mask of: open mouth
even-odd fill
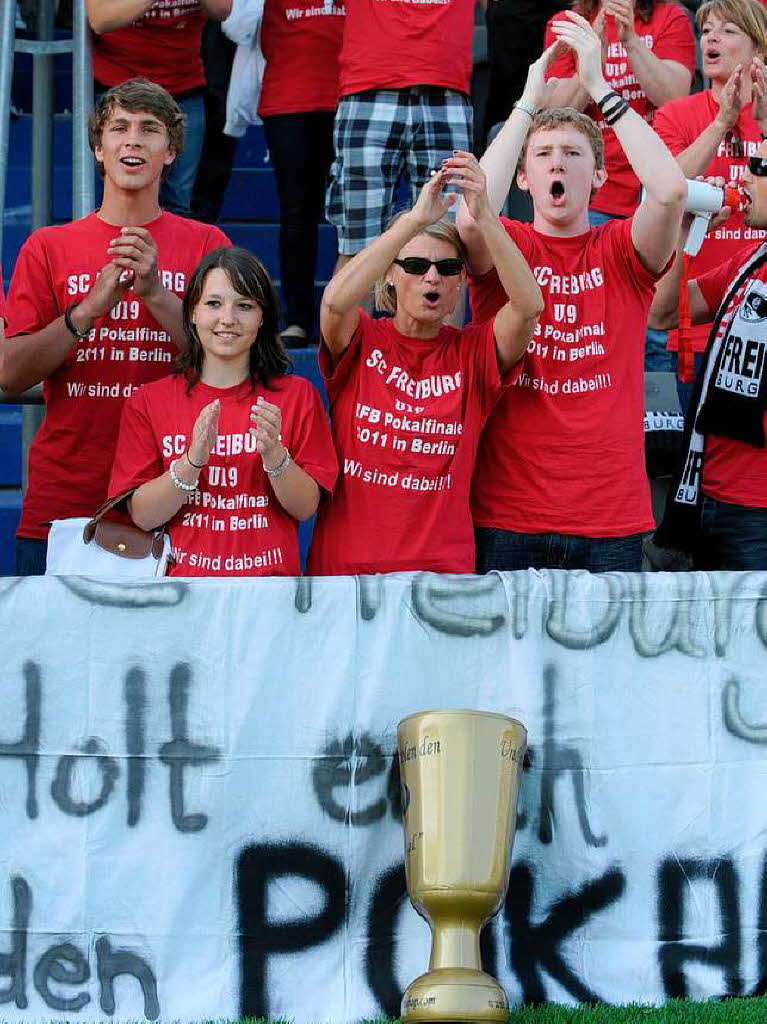
[[[748,191],[741,187],[741,208],[744,214],[749,212],[752,205],[752,199]]]
[[[424,294],[424,298],[427,303],[431,305],[436,304],[439,300],[440,297],[439,292],[434,291],[430,291]]]
[[[144,165],[144,161],[140,158],[136,157],[123,157],[120,162],[125,166],[131,168],[136,168],[140,167]]]
[[[565,192],[564,184],[559,180],[554,180],[551,185],[550,192],[554,205],[560,205],[564,202]]]

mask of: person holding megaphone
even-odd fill
[[[708,343],[702,355],[685,424],[686,451],[680,476],[670,489],[664,518],[653,539],[658,546],[681,550],[692,556],[696,568],[718,570],[767,570],[767,240],[767,143],[761,142],[756,154],[748,157],[743,179],[741,213],[732,213],[725,205],[710,219],[709,233],[739,216],[752,239],[741,241],[739,250],[722,263],[687,281],[682,290],[682,303],[678,299],[688,229],[706,202],[701,182],[694,182],[679,242],[679,254],[672,269],[658,285],[653,308],[658,322],[668,330],[678,325],[680,307],[688,313],[691,323],[708,332]],[[704,183],[726,199],[722,177]]]
[[[767,132],[767,106],[764,59],[767,54],[767,9],[757,0],[707,0],[698,10],[696,20],[701,33],[702,71],[711,83],[710,89],[666,103],[655,115],[654,128],[676,158],[689,180],[701,175],[721,177],[727,183],[741,181],[749,157],[756,154],[763,133]],[[726,222],[709,232],[699,252],[690,262],[690,277],[695,278],[727,261],[753,239],[765,237],[762,230],[746,226],[742,212],[735,210]],[[678,359],[678,389],[683,410],[689,405],[695,372],[693,362],[695,354],[699,366],[706,343],[707,329],[694,327],[669,333],[668,348],[681,353]],[[655,303],[649,314],[649,328],[661,329]]]

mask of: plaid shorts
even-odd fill
[[[326,218],[337,228],[339,252],[348,256],[356,254],[381,234],[393,212],[395,192],[401,172],[405,171],[410,182],[411,202],[434,169],[455,149],[470,150],[472,137],[472,106],[467,96],[453,90],[430,86],[417,86],[392,90],[369,90],[344,97],[339,103],[335,119],[334,136],[335,157],[331,170],[326,202]]]

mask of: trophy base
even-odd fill
[[[509,1014],[508,1000],[502,988],[491,976],[481,971],[465,968],[438,968],[417,977],[406,989],[401,1006],[401,1020],[405,1022],[469,1021],[486,1022],[506,1022]]]

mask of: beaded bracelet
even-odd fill
[[[181,490],[190,492],[197,490],[199,480],[192,483],[187,483],[181,480],[176,473],[176,464],[178,460],[172,460],[170,464],[169,470],[171,481],[174,487]]]

